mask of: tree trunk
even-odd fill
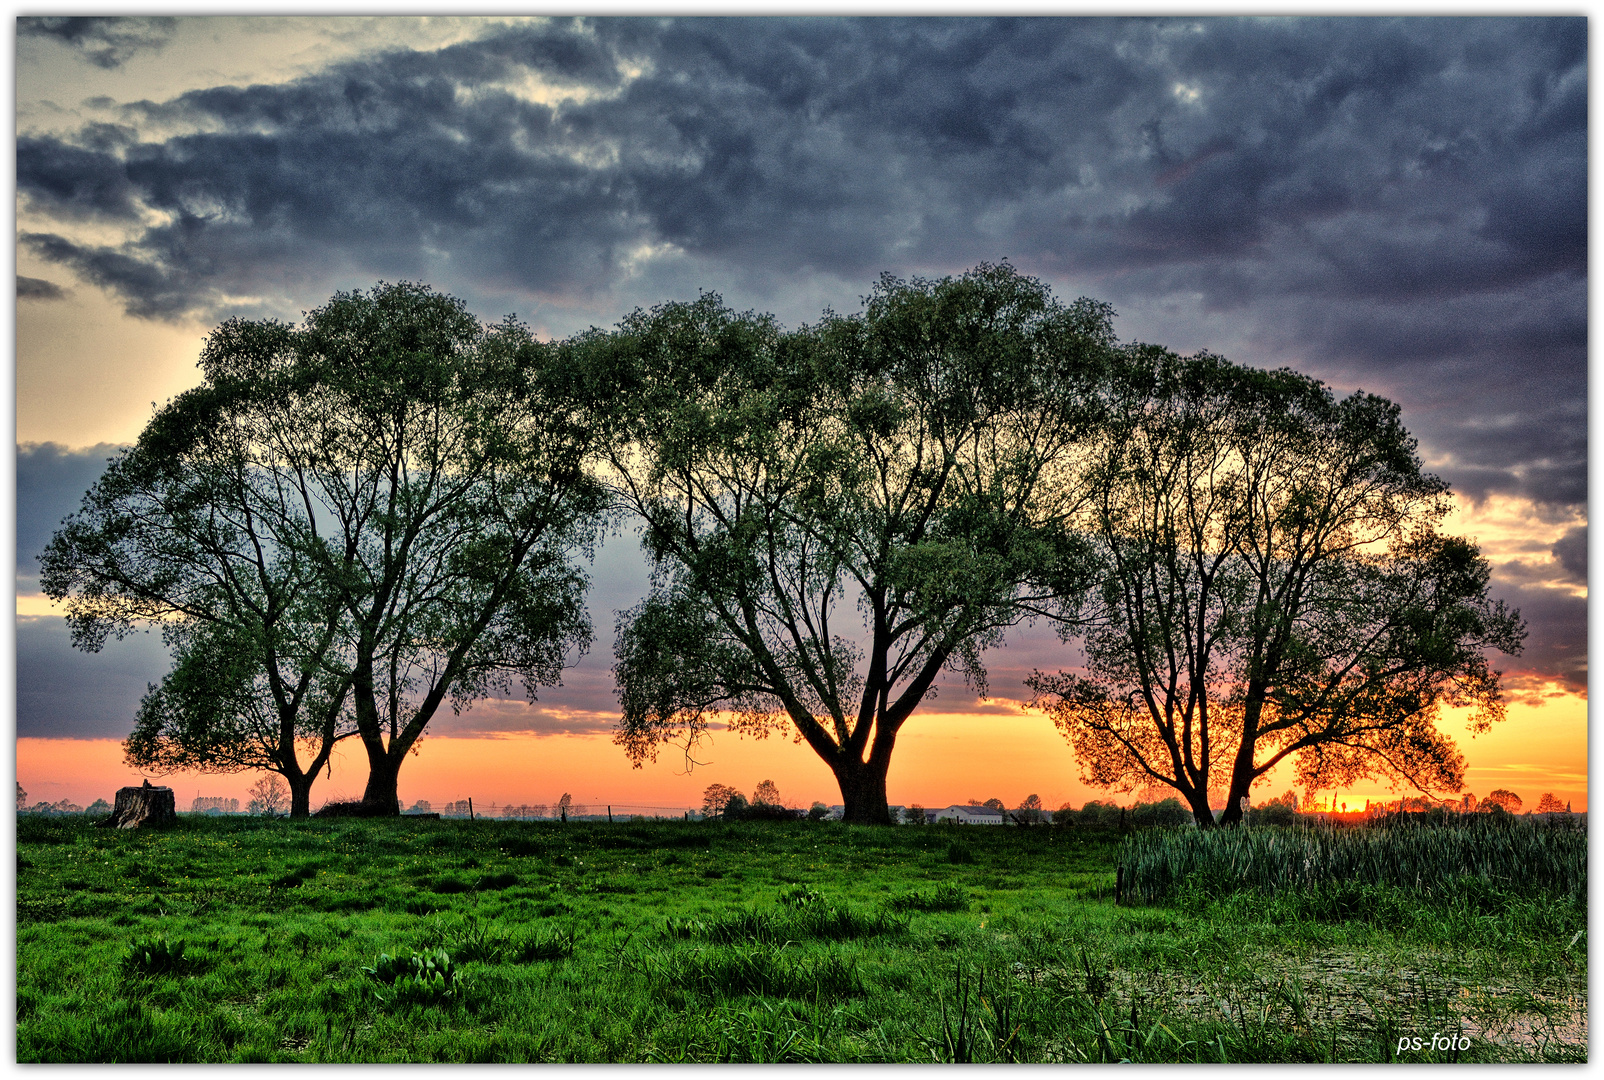
[[[104,827],[129,829],[167,827],[176,824],[175,794],[169,786],[152,786],[147,782],[141,787],[123,787],[116,792],[113,813],[99,824]]]
[[[1233,785],[1226,805],[1218,822],[1221,827],[1233,827],[1241,824],[1243,817],[1243,812],[1241,804],[1243,796],[1238,794]]]
[[[889,762],[878,762],[872,758],[869,762],[849,761],[832,765],[844,800],[843,821],[847,823],[885,825],[892,824],[887,801],[887,776]]]
[[[1206,790],[1198,792],[1187,793],[1188,802],[1193,813],[1195,821],[1199,828],[1208,829],[1215,827],[1216,823],[1212,809],[1208,805],[1207,791]]]
[[[298,776],[284,775],[290,787],[291,796],[290,819],[304,819],[310,816],[310,791],[316,773],[308,772]]]
[[[385,807],[385,815],[400,815],[400,806],[398,796],[398,776],[400,764],[406,757],[404,752],[393,757],[387,753],[377,757],[370,750],[369,756],[370,774],[362,799],[364,803],[379,805]]]

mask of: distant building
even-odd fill
[[[1003,825],[1005,821],[1004,815],[998,811],[982,805],[954,805],[935,811],[932,817],[927,811],[927,817],[933,822],[937,822],[950,820],[960,824],[987,825]]]

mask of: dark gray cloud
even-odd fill
[[[1108,298],[1145,336],[1186,349],[1209,347],[1263,367],[1288,364],[1335,383],[1391,395],[1446,479],[1475,499],[1499,492],[1575,509],[1586,500],[1586,22],[1583,18],[1118,19],[605,19],[511,27],[435,51],[393,50],[343,62],[280,85],[214,86],[165,101],[124,102],[119,124],[93,124],[70,136],[27,133],[17,143],[17,185],[35,222],[24,248],[117,295],[136,316],[164,319],[296,314],[338,289],[401,277],[424,278],[497,317],[511,306],[560,333],[711,284],[737,305],[771,308],[789,322],[814,317],[825,301],[843,309],[881,271],[942,274],[1005,256],[1068,292]],[[532,76],[584,93],[555,105],[512,92]],[[126,243],[85,240],[84,222],[122,226]]]
[[[1585,585],[1587,581],[1587,545],[1588,529],[1586,525],[1568,530],[1552,547],[1552,553],[1570,577],[1575,583]]]
[[[1585,694],[1587,690],[1587,600],[1553,588],[1516,584],[1506,578],[1495,581],[1494,594],[1518,610],[1527,623],[1529,632],[1523,652],[1518,657],[1494,656],[1494,667],[1509,674],[1506,684],[1517,694],[1532,689],[1545,680],[1556,681],[1572,692]]]
[[[141,51],[159,51],[171,40],[176,28],[176,17],[82,17],[47,16],[43,17],[18,17],[16,35],[20,38],[34,37],[55,40],[75,50],[89,63],[105,69],[117,68]]]
[[[67,291],[52,281],[20,275],[17,276],[17,300],[37,300],[46,301],[64,299]]]
[[[158,631],[136,633],[120,641],[110,640],[98,654],[74,650],[63,619],[53,616],[35,616],[16,619],[17,736],[44,738],[124,738],[132,731],[139,704],[150,683],[158,682],[169,666],[168,654]]]
[[[38,557],[64,518],[78,509],[84,495],[105,469],[107,462],[123,449],[121,445],[101,444],[78,450],[48,443],[18,445],[16,458],[17,556],[16,572],[19,578],[19,591],[29,592],[37,590]]]

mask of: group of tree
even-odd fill
[[[770,779],[759,782],[749,800],[735,788],[716,783],[711,785],[703,792],[702,817],[729,820],[793,819],[804,816],[802,812],[783,806],[777,785]]]
[[[1489,566],[1469,541],[1439,534],[1450,493],[1424,469],[1393,403],[1363,392],[1339,400],[1316,379],[1116,340],[1107,304],[1057,301],[1046,286],[1003,263],[937,281],[883,276],[858,312],[787,330],[770,316],[730,310],[714,294],[633,313],[615,327],[542,343],[514,320],[484,327],[456,300],[407,283],[339,295],[297,325],[231,320],[212,333],[201,356],[205,383],[161,408],[135,446],[115,461],[45,551],[42,579],[84,649],[143,624],[161,626],[175,665],[144,700],[126,750],[145,769],[271,769],[289,782],[293,815],[307,813],[310,785],[340,739],[359,737],[370,765],[364,802],[395,814],[397,771],[442,703],[462,708],[519,680],[530,697],[591,641],[576,562],[608,518],[639,527],[653,573],[651,593],[619,619],[614,668],[622,713],[615,739],[637,767],[673,743],[690,759],[713,720],[756,738],[787,729],[833,771],[850,822],[889,822],[885,782],[898,735],[948,671],[986,695],[985,653],[1024,619],[1049,619],[1086,657],[1081,671],[1035,672],[1028,687],[1072,745],[1086,781],[1110,789],[1172,788],[1202,826],[1216,823],[1209,802],[1223,796],[1230,825],[1254,782],[1289,757],[1307,788],[1378,776],[1429,791],[1459,790],[1464,758],[1434,724],[1443,705],[1472,705],[1477,729],[1503,715],[1489,650],[1518,651],[1525,630],[1517,615],[1488,597]]]

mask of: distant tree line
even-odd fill
[[[64,604],[74,644],[89,651],[142,625],[160,627],[174,666],[142,701],[125,752],[143,770],[268,771],[284,779],[292,817],[309,813],[311,786],[339,742],[357,739],[369,765],[363,807],[395,815],[398,771],[437,712],[521,688],[531,700],[592,642],[578,561],[608,526],[638,527],[653,570],[652,592],[620,618],[613,654],[622,715],[614,738],[637,767],[671,743],[690,756],[714,717],[753,737],[788,729],[832,770],[850,822],[889,823],[885,781],[898,735],[947,671],[987,694],[986,654],[1021,620],[1048,619],[1086,658],[1079,670],[1034,673],[1028,687],[1071,744],[1086,782],[1119,791],[1165,787],[1203,825],[1240,818],[1251,785],[1286,760],[1309,789],[1377,776],[1427,792],[1459,791],[1465,761],[1435,722],[1443,705],[1471,705],[1478,730],[1504,715],[1490,650],[1519,651],[1524,624],[1488,593],[1489,567],[1472,543],[1437,531],[1451,504],[1446,484],[1425,472],[1394,404],[1365,392],[1338,399],[1315,379],[1115,339],[1108,304],[1058,301],[1044,284],[1001,264],[938,280],[881,278],[859,311],[788,330],[771,316],[730,310],[713,294],[632,313],[616,326],[546,343],[513,319],[484,326],[458,300],[409,283],[338,294],[298,324],[230,319],[206,339],[202,385],[168,402],[87,494],[41,556],[44,592]],[[743,812],[779,804],[756,791]]]

